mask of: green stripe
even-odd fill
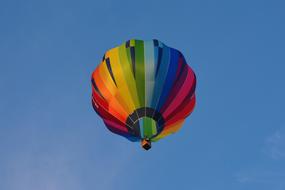
[[[151,138],[153,136],[152,127],[152,123],[153,119],[146,117],[143,118],[144,132],[144,136],[148,138]]]
[[[130,48],[125,48],[125,52],[126,50],[128,64],[129,64],[131,68],[132,66],[132,64],[130,52]]]
[[[137,40],[131,39],[130,42],[130,46],[135,46]]]
[[[152,127],[152,135],[156,135],[157,133],[156,121],[152,119],[152,125],[151,123]]]
[[[137,40],[135,42],[135,51],[136,69],[136,78],[135,76],[137,88],[139,98],[140,106],[141,107],[145,106],[145,72],[144,55],[144,45],[143,41]]]

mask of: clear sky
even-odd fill
[[[285,190],[285,184],[285,53],[285,3],[281,0],[175,0],[125,0],[75,1],[51,0],[47,1],[29,0],[0,0],[0,190],[7,190],[143,190],[147,189],[240,190]],[[147,152],[141,149],[139,143],[132,143],[121,137],[109,132],[91,106],[91,90],[90,77],[105,51],[131,38],[148,40],[156,38],[168,45],[182,51],[191,67],[195,70],[197,77],[197,107],[179,132],[153,144],[153,148]]]

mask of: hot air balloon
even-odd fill
[[[112,132],[122,136],[133,142],[141,142],[142,147],[147,150],[151,148],[151,143],[163,138],[170,134],[177,132],[183,124],[187,116],[189,116],[193,110],[195,105],[195,93],[196,79],[195,74],[186,62],[182,53],[175,49],[167,46],[163,43],[157,40],[153,40],[145,41],[132,39],[116,47],[109,50],[105,53],[101,62],[94,71],[91,78],[92,86],[92,104],[94,109],[103,120],[107,128]]]

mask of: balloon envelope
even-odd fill
[[[169,47],[157,40],[144,41],[140,40],[129,40],[121,45],[111,49],[106,52],[101,62],[94,71],[91,78],[92,84],[92,104],[94,109],[103,120],[108,129],[114,133],[123,136],[132,141],[139,141],[146,139],[151,142],[156,141],[179,130],[187,116],[193,111],[195,104],[195,94],[196,78],[194,72],[187,64],[181,52],[173,48]]]

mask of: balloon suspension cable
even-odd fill
[[[141,142],[142,149],[143,147],[145,150],[149,150],[151,147],[151,141],[148,139],[142,139]]]

